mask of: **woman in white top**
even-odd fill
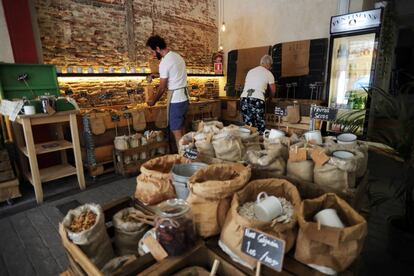
[[[247,74],[243,92],[241,95],[241,110],[244,123],[256,127],[261,134],[265,131],[265,91],[269,85],[272,99],[275,95],[276,90],[274,77],[270,70],[273,62],[271,56],[265,54],[260,61],[260,65],[250,70]]]

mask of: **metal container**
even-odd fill
[[[197,171],[202,168],[207,166],[207,164],[196,162],[192,163],[186,164],[175,164],[172,169],[173,183],[176,193],[177,197],[181,199],[185,199],[187,198],[189,193],[188,186],[188,179]]]

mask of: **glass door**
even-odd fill
[[[376,55],[377,42],[376,41],[376,33],[369,33],[367,34],[350,36],[334,38],[331,55],[331,59],[329,87],[329,106],[338,109],[338,118],[345,124],[336,124],[332,123],[328,124],[328,131],[338,132],[349,131],[356,132],[357,135],[362,135],[365,118],[365,110],[367,103],[368,96],[363,88],[369,86],[373,77],[373,62]],[[351,125],[352,129],[348,129]]]

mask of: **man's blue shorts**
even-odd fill
[[[178,130],[184,128],[187,111],[188,111],[189,104],[188,100],[183,102],[175,103],[170,103],[169,114],[169,126],[171,131]]]

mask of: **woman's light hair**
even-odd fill
[[[260,65],[272,65],[273,61],[271,56],[269,55],[265,55],[261,58],[260,63]]]

